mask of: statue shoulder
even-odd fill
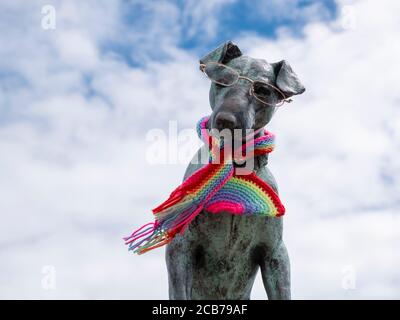
[[[277,183],[273,175],[267,166],[263,166],[258,169],[255,172],[257,176],[269,185],[274,189],[274,191],[278,193],[278,188]]]

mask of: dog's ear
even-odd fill
[[[227,41],[200,59],[200,64],[205,64],[209,62],[217,62],[225,64],[229,62],[229,61],[233,59],[241,56],[242,54],[240,50],[237,45],[230,41]]]
[[[303,86],[295,72],[292,69],[288,62],[284,60],[271,64],[274,70],[276,78],[276,84],[279,89],[285,94],[286,98],[303,93],[305,91],[305,87]]]

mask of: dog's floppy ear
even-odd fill
[[[224,64],[235,58],[240,57],[242,54],[240,50],[237,45],[230,41],[227,41],[200,59],[200,64],[205,64],[209,62],[218,62]]]
[[[279,89],[285,94],[286,98],[303,93],[305,91],[305,87],[303,86],[295,72],[292,69],[288,62],[284,60],[271,64],[274,70],[276,77],[276,84]]]

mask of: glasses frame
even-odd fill
[[[233,68],[217,62],[210,62],[206,64],[200,64],[200,69],[212,82],[225,87],[228,87],[236,85],[240,79],[248,80],[251,84],[249,91],[250,96],[254,97],[258,101],[266,105],[277,107],[281,107],[285,102],[288,103],[292,102],[292,99],[288,99],[281,90],[273,85],[268,83],[264,81],[257,80],[253,80],[245,76],[241,75],[238,71]],[[210,64],[221,66],[230,70],[235,73],[237,77],[234,83],[228,85],[214,80],[207,74],[205,70],[207,65],[212,65]],[[266,102],[257,97],[257,96],[254,92],[254,83],[261,83],[272,88],[280,94],[282,98],[277,104],[274,104]]]

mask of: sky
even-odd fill
[[[0,225],[0,299],[168,299],[168,290],[163,248],[139,256],[131,255],[121,240],[135,228],[151,220],[151,209],[163,201],[181,181],[188,159],[153,164],[149,155],[149,133],[156,129],[167,131],[176,122],[179,130],[192,128],[199,118],[210,113],[208,98],[209,81],[198,70],[198,59],[228,39],[234,41],[244,54],[272,62],[287,60],[308,90],[276,113],[268,129],[277,135],[277,148],[270,157],[269,166],[278,182],[281,198],[287,209],[284,219],[284,237],[291,261],[293,299],[398,299],[400,295],[399,251],[400,203],[400,93],[398,86],[400,43],[396,40],[400,31],[399,1],[385,0],[384,5],[372,0],[302,1],[290,0],[240,1],[236,0],[176,1],[71,0],[31,1],[0,1]],[[259,274],[252,290],[252,299],[266,299]],[[47,24],[47,4],[55,13],[55,26]]]

